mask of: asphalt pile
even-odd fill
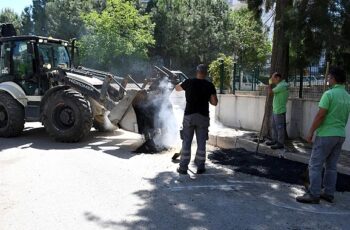
[[[134,151],[134,153],[138,153],[153,154],[162,152],[168,150],[167,148],[156,145],[154,141],[152,139],[148,139],[150,140],[147,140],[139,147]]]
[[[236,149],[232,149],[218,150],[213,152],[208,156],[211,161],[216,164],[233,166],[235,171],[238,172],[266,178],[283,182],[292,184],[303,185],[305,186],[308,182],[307,171],[308,166],[304,163],[296,162],[287,159],[275,157],[259,153],[250,152],[242,148],[238,148]],[[341,192],[350,191],[350,176],[338,173],[337,191]]]

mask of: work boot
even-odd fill
[[[196,174],[202,174],[206,172],[206,169],[204,168],[198,168]]]
[[[265,144],[268,146],[272,146],[277,144],[277,142],[275,141],[267,141]]]
[[[179,174],[186,175],[187,174],[187,170],[182,169],[179,167],[178,169],[177,167],[177,171]]]
[[[276,144],[271,146],[271,149],[275,150],[279,149],[283,149],[284,147],[284,145],[278,144],[279,143]]]
[[[301,203],[314,204],[319,204],[320,202],[320,198],[318,197],[316,197],[309,193],[306,193],[302,196],[300,196],[296,197],[296,201]]]
[[[326,201],[330,203],[333,203],[334,201],[334,196],[333,195],[329,195],[324,193],[321,193],[320,197],[321,199]]]

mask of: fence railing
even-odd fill
[[[233,91],[258,91],[259,87],[263,86],[268,83],[268,75],[264,76],[261,75],[263,75],[263,71],[261,67],[254,67],[248,70],[244,69],[239,66],[236,66],[233,75]],[[267,82],[263,82],[260,80],[264,78],[266,78],[267,80],[266,79]]]
[[[289,86],[290,98],[299,98],[319,100],[322,95],[325,91],[329,89],[327,83],[326,68],[326,64],[322,63],[321,64],[313,65],[300,71],[292,69],[287,79]],[[257,95],[266,95],[267,91],[268,80],[270,76],[270,71],[268,67],[264,67],[258,66],[250,68],[244,68],[236,63],[233,69],[232,84],[230,92],[234,94]],[[350,85],[348,82],[346,86],[350,93]],[[349,81],[350,73],[347,73],[348,79]]]

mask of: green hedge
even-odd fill
[[[214,85],[218,88],[220,87],[220,66],[221,62],[219,61],[223,60],[224,62],[224,89],[231,89],[231,87],[233,76],[232,77],[233,69],[233,59],[231,56],[227,56],[223,54],[219,54],[218,58],[212,62],[209,66],[209,72],[212,79]]]

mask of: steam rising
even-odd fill
[[[186,103],[185,92],[176,92],[174,89],[174,84],[167,78],[163,78],[155,83],[153,90],[149,91],[145,100],[141,100],[134,107],[136,114],[139,114],[138,122],[140,131],[145,134],[146,142],[135,151],[137,152],[160,152],[166,149],[177,147],[181,147],[180,131],[182,124]],[[224,130],[224,126],[215,120],[215,107],[210,105],[211,124],[210,131],[212,132]],[[151,137],[151,139],[147,138]]]
[[[160,88],[165,90],[163,98],[158,98],[153,101],[154,104],[160,107],[159,113],[156,117],[158,124],[162,131],[156,135],[154,140],[156,145],[162,147],[166,148],[177,147],[181,147],[181,141],[179,131],[182,127],[182,123],[186,104],[185,92],[176,92],[173,88],[172,84],[167,79],[163,79],[160,84]],[[222,131],[226,129],[215,117],[215,107],[210,105],[210,132],[216,133]]]
[[[158,108],[159,108],[158,112],[155,117],[155,126],[160,128],[160,132],[157,133],[154,138],[154,141],[156,145],[162,148],[168,148],[176,146],[180,142],[179,131],[180,127],[178,121],[175,116],[174,109],[169,97],[172,93],[174,86],[170,82],[168,78],[163,78],[159,83],[159,88],[161,91],[161,95],[156,95],[152,101],[153,105]]]

